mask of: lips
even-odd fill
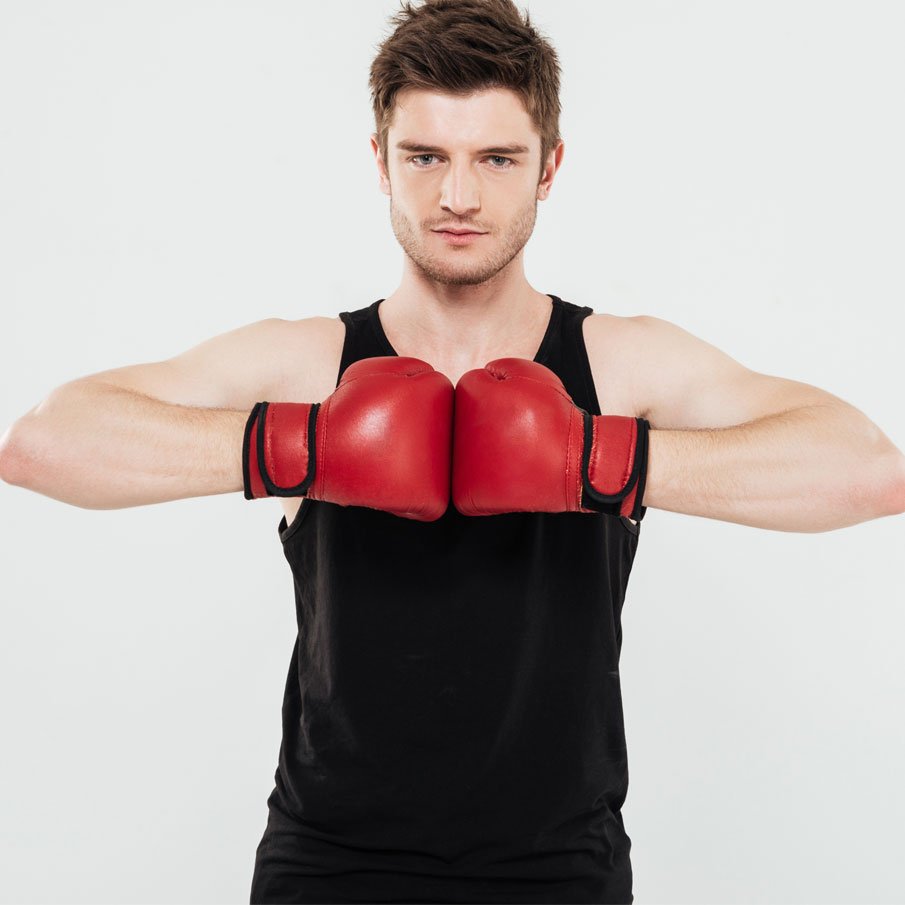
[[[470,245],[477,242],[477,239],[483,237],[484,233],[473,231],[434,230],[437,235],[447,246],[463,246]]]

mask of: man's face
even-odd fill
[[[538,197],[545,197],[549,182],[539,184],[540,138],[518,95],[507,89],[489,89],[467,97],[410,89],[397,94],[393,122],[388,135],[387,160],[380,166],[381,188],[391,199],[391,222],[395,236],[410,259],[430,280],[449,285],[475,285],[490,279],[512,261],[528,241],[534,227]],[[470,235],[455,237],[450,230],[471,230]],[[376,135],[372,137],[372,148],[377,151]]]

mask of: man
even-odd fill
[[[392,227],[405,252],[403,279],[393,294],[357,311],[290,322],[269,319],[210,340],[169,361],[103,372],[65,385],[11,427],[0,453],[0,474],[9,481],[78,506],[112,508],[229,492],[278,497],[285,513],[279,534],[295,580],[298,629],[283,704],[283,742],[252,884],[251,901],[632,901],[630,843],[620,815],[628,779],[619,673],[620,613],[644,514],[651,507],[782,531],[825,531],[904,511],[903,456],[864,415],[821,389],[749,371],[708,344],[659,319],[606,316],[532,289],[524,275],[523,250],[564,155],[558,132],[559,72],[555,54],[508,0],[435,2],[400,12],[370,71],[376,127],[372,140],[381,188],[390,198]]]

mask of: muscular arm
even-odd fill
[[[287,361],[287,345],[310,335],[310,331],[291,329],[303,325],[268,319],[216,337],[173,359],[107,371],[65,383],[12,425],[0,442],[0,477],[8,482],[82,508],[99,509],[121,508],[243,490],[241,454],[245,422],[254,403],[264,398],[280,381],[280,361]],[[301,351],[297,346],[290,351],[297,357]]]
[[[8,432],[0,459],[0,475],[4,480],[73,505],[93,509],[113,509],[242,490],[242,431],[249,412],[189,407],[168,403],[130,390],[88,378],[72,382],[53,391],[44,402],[21,418]]]

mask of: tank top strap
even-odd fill
[[[576,405],[592,414],[601,413],[591,371],[582,329],[583,320],[594,312],[589,306],[581,306],[565,301],[554,295],[553,300],[559,316],[551,320],[547,346],[536,360],[543,364],[559,376]]]
[[[377,309],[383,299],[379,299],[366,306],[354,311],[341,312],[339,316],[346,328],[340,364],[336,382],[337,387],[346,368],[354,362],[364,358],[396,355],[380,325]]]

